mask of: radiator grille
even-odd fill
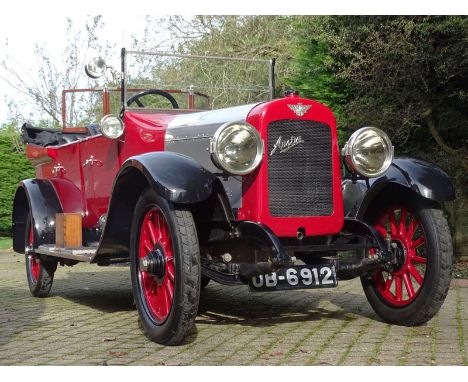
[[[333,211],[332,166],[332,150],[331,131],[329,126],[320,122],[305,120],[279,120],[271,123],[268,127],[268,173],[269,207],[271,216],[330,216]],[[293,145],[287,145],[288,139]],[[299,139],[303,143],[297,143]]]

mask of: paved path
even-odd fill
[[[123,364],[142,365],[417,365],[468,365],[468,287],[453,286],[439,314],[426,325],[414,328],[399,327],[382,323],[371,310],[361,289],[359,281],[341,282],[338,288],[332,290],[283,292],[250,294],[246,287],[226,287],[212,282],[203,292],[196,326],[183,346],[165,347],[149,342],[139,330],[137,313],[133,306],[128,267],[100,267],[86,264],[58,268],[50,298],[40,299],[31,297],[26,282],[23,256],[10,253],[0,253],[0,365],[119,365]]]

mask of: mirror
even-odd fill
[[[106,63],[102,57],[98,57],[91,59],[85,66],[85,71],[88,76],[94,79],[97,79],[104,75],[105,71],[106,71],[107,67]]]

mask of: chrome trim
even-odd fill
[[[381,175],[386,172],[393,160],[394,152],[394,148],[388,135],[383,131],[375,127],[362,127],[353,133],[342,149],[342,155],[344,159],[346,165],[348,169],[352,172],[368,178],[377,177]],[[362,168],[362,166],[356,166],[354,159],[354,146],[357,139],[361,134],[369,130],[374,132],[382,138],[385,144],[386,157],[384,162],[380,170],[374,173],[371,173]]]
[[[126,50],[126,54],[136,54],[143,55],[162,56],[172,57],[187,58],[210,59],[219,59],[235,61],[251,62],[268,63],[271,61],[267,59],[253,59],[242,57],[213,56],[207,55],[196,55],[186,54],[170,53],[159,51],[146,51],[130,50]]]
[[[252,172],[258,167],[262,160],[264,151],[264,143],[258,131],[251,125],[245,121],[234,122],[226,123],[220,126],[216,131],[213,136],[210,140],[209,149],[212,159],[216,166],[222,170],[234,175],[245,175]],[[240,125],[246,127],[254,136],[257,142],[257,153],[252,165],[248,169],[241,171],[234,170],[225,165],[219,157],[218,146],[218,141],[221,134],[228,128],[236,125]]]
[[[124,131],[124,125],[122,119],[112,114],[108,114],[103,117],[100,122],[101,130],[102,134],[106,137],[110,139],[117,139],[121,137]],[[117,119],[121,127],[120,135],[116,136],[111,136],[107,134],[105,130],[106,122],[110,120],[112,118]]]
[[[297,104],[287,104],[287,105],[296,115],[300,117],[304,116],[311,107],[313,105],[304,105],[300,102]]]
[[[297,136],[291,136],[290,138],[285,141],[282,140],[282,136],[279,136],[279,137],[269,155],[272,156],[278,149],[278,153],[283,153],[288,151],[294,147],[305,142],[301,135]]]

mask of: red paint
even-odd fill
[[[29,264],[30,274],[34,282],[37,282],[39,275],[41,265],[40,264],[40,259],[36,258],[34,254],[29,254],[28,256],[28,260]],[[33,234],[33,228],[31,224],[28,241],[28,246],[33,249],[33,241],[34,243]]]
[[[140,230],[139,257],[142,258],[146,256],[151,252],[158,250],[163,254],[164,260],[164,275],[160,278],[139,270],[139,278],[142,291],[149,311],[155,320],[161,323],[165,321],[170,312],[172,306],[175,286],[174,273],[174,260],[172,243],[167,222],[162,212],[156,206],[147,211],[144,217]]]
[[[404,263],[400,268],[389,274],[386,272],[378,272],[374,277],[375,286],[378,292],[389,304],[396,306],[405,306],[410,304],[416,298],[420,291],[423,283],[427,267],[427,258],[424,252],[426,240],[425,234],[419,221],[411,212],[404,207],[399,206],[396,206],[385,209],[376,221],[375,227],[383,237],[390,235],[392,242],[402,246],[405,253]]]
[[[296,237],[298,227],[305,227],[306,236],[312,236],[332,234],[338,233],[342,228],[344,221],[344,214],[341,185],[340,167],[341,167],[335,118],[330,109],[319,103],[309,100],[300,98],[294,94],[285,98],[258,105],[248,114],[247,121],[258,129],[265,145],[267,141],[267,127],[271,122],[286,119],[295,119],[302,120],[307,119],[325,123],[331,127],[333,188],[333,202],[334,208],[333,213],[329,216],[301,217],[274,217],[270,214],[268,204],[268,153],[265,149],[262,163],[257,170],[244,178],[242,208],[239,209],[238,220],[248,220],[265,224],[279,237]],[[299,103],[312,106],[304,116],[299,117],[286,105]]]
[[[114,180],[123,162],[130,157],[147,152],[164,150],[164,140],[167,124],[178,114],[150,114],[134,112],[128,112],[124,114],[125,134],[120,140],[113,140],[100,135],[90,137],[64,145],[44,148],[30,145],[27,146],[27,156],[36,164],[36,178],[50,179],[59,197],[64,212],[81,212],[83,216],[83,228],[96,227],[99,217],[107,212]]]
[[[126,111],[123,118],[125,126],[124,136],[117,140],[112,140],[100,135],[94,136],[61,146],[29,149],[36,162],[36,177],[51,179],[60,199],[64,212],[81,212],[83,216],[83,228],[97,227],[99,217],[107,212],[113,183],[116,175],[124,161],[132,156],[155,151],[163,151],[165,134],[168,124],[179,114],[186,111],[172,110],[156,114],[137,111]],[[242,208],[239,209],[239,220],[249,220],[265,224],[280,237],[296,237],[298,227],[304,227],[307,236],[333,234],[341,230],[344,220],[343,204],[341,191],[340,160],[335,118],[328,108],[316,102],[293,95],[288,97],[261,104],[251,110],[246,120],[258,129],[263,140],[267,142],[267,126],[273,121],[285,119],[308,119],[325,123],[331,127],[332,148],[333,196],[334,211],[330,216],[300,217],[274,217],[270,215],[268,207],[268,152],[264,153],[262,164],[255,172],[244,178]],[[305,105],[313,105],[303,117],[297,117],[287,105],[300,102]]]
[[[82,213],[85,209],[83,197],[81,189],[76,186],[71,180],[57,177],[53,177],[51,181],[58,195],[60,195],[60,201],[63,213]]]
[[[152,151],[164,151],[164,142],[167,125],[171,120],[175,118],[177,114],[150,114],[135,112],[126,112],[124,116],[125,131],[123,138],[124,142],[120,144],[119,158],[122,164],[129,157]]]
[[[111,113],[110,108],[110,98],[109,89],[105,88],[103,91],[102,95],[103,99],[103,117]]]
[[[83,225],[86,227],[92,227],[96,225],[100,216],[107,213],[108,206],[113,184],[115,177],[121,166],[121,163],[118,154],[118,141],[99,135],[84,140],[79,143],[80,155],[80,170],[82,186],[81,187],[83,194],[85,209],[85,214],[83,218]]]

